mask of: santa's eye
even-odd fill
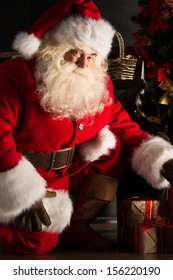
[[[78,58],[82,56],[83,52],[81,50],[71,49],[70,51],[73,56],[78,57]]]

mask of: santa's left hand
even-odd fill
[[[173,185],[173,159],[171,159],[169,160],[163,164],[161,171],[161,175],[166,179],[167,179],[167,181],[171,184],[169,185]]]

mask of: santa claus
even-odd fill
[[[17,35],[13,44],[14,49],[18,51],[20,55],[0,65],[0,187],[1,194],[0,199],[0,243],[5,247],[16,252],[26,254],[42,254],[48,252],[56,247],[60,236],[61,246],[92,250],[109,250],[114,249],[114,241],[103,238],[89,226],[91,221],[96,218],[104,207],[115,198],[118,181],[129,162],[136,173],[144,178],[153,188],[160,189],[168,187],[171,176],[168,171],[168,167],[172,165],[173,153],[173,148],[171,144],[158,137],[154,137],[143,131],[130,118],[119,102],[114,96],[113,84],[107,72],[107,58],[111,48],[114,30],[110,23],[102,19],[99,10],[92,1],[78,0],[65,0],[52,7],[41,16],[28,32],[22,32]],[[75,197],[72,203],[73,193]]]

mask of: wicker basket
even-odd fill
[[[119,44],[119,57],[114,59],[114,57],[112,60],[112,58],[108,60],[108,72],[110,73],[112,80],[133,80],[135,72],[137,61],[138,60],[134,58],[130,55],[125,56],[125,50],[124,41],[120,33],[116,31],[115,34]]]

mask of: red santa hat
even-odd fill
[[[41,44],[42,40],[46,33],[50,31],[54,30],[53,34],[53,38],[56,42],[61,43],[79,43],[90,47],[99,53],[103,58],[107,57],[111,49],[112,41],[114,34],[114,29],[109,22],[101,18],[99,10],[92,0],[64,0],[59,3],[53,6],[46,11],[33,25],[28,32],[21,32],[17,34],[13,42],[13,49],[17,51],[26,59],[31,59],[38,50]]]

